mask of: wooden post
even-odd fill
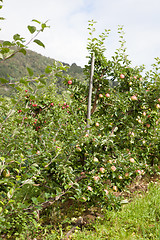
[[[91,62],[91,69],[90,78],[89,89],[88,100],[87,115],[87,128],[91,127],[90,126],[91,111],[91,107],[92,93],[93,82],[94,68],[95,55],[93,52]],[[89,134],[89,129],[87,129],[87,133]]]

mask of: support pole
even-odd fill
[[[89,89],[88,100],[87,115],[87,128],[91,127],[90,126],[91,112],[91,108],[92,92],[93,83],[94,67],[95,55],[93,52],[91,62],[91,69],[90,78]],[[87,133],[89,134],[89,129],[87,129]]]

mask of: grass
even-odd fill
[[[102,239],[113,240],[152,240],[150,239],[156,240],[160,240],[160,186],[152,183],[150,184],[148,193],[142,195],[133,199],[133,201],[128,204],[124,205],[120,211],[114,212],[107,211],[105,215],[105,219],[99,220],[94,224],[91,225],[92,229],[86,229],[84,228],[82,232],[78,230],[70,236],[70,239],[77,240],[98,240]]]
[[[85,208],[86,207],[82,205],[78,206],[78,205],[75,206],[72,202],[64,203],[63,209],[59,209],[58,215],[53,214],[54,212],[52,208],[47,214],[47,212],[43,214],[43,218],[41,223],[42,227],[38,235],[34,236],[36,240],[64,240],[68,239],[75,240],[160,240],[160,179],[156,179],[150,180],[149,186],[147,181],[143,180],[144,181],[134,182],[132,183],[129,189],[129,195],[124,195],[130,202],[126,204],[123,204],[121,210],[117,211],[112,211],[106,210],[103,215],[99,214],[102,218],[97,219],[82,226],[82,229],[78,228],[74,231],[71,231],[74,227],[71,220],[73,216],[78,217],[83,216]],[[26,239],[30,240],[34,238],[27,238]],[[85,216],[89,216],[87,212]],[[66,238],[67,234],[70,237]],[[138,189],[135,191],[133,190]]]

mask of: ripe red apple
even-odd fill
[[[97,127],[99,127],[99,123],[97,121],[95,125]]]
[[[87,185],[87,189],[90,191],[93,191],[92,187],[88,186]]]
[[[88,200],[84,197],[81,198],[85,201],[86,201]]]
[[[99,94],[99,97],[102,98],[104,96],[101,94]]]
[[[135,76],[132,78],[137,79],[137,77]]]
[[[110,192],[106,189],[104,189],[104,190],[107,196],[109,193]]]
[[[69,80],[68,83],[70,86],[72,84],[72,80]]]
[[[125,176],[126,178],[129,177],[129,173],[125,173]]]
[[[109,98],[111,96],[109,95],[111,94],[107,93],[104,95]]]
[[[138,100],[137,99],[137,98],[134,94],[132,97],[131,95],[131,100],[134,101]]]
[[[81,152],[83,150],[78,146],[77,145],[76,150],[77,152]]]
[[[117,186],[113,186],[113,190],[115,191],[119,191],[118,190]]]
[[[98,176],[93,176],[93,178],[96,182],[97,181],[101,178]]]
[[[29,90],[25,90],[26,94],[28,91]]]
[[[124,74],[120,74],[120,78],[123,79],[125,78]]]
[[[22,110],[18,110],[18,113],[22,112]]]
[[[137,169],[136,172],[136,173],[141,174],[141,170]]]
[[[104,173],[105,171],[106,170],[102,167],[99,169],[101,173]]]
[[[51,103],[51,106],[55,105],[53,104],[55,103]]]
[[[118,177],[121,181],[123,179],[122,176],[119,175]]]
[[[130,158],[130,162],[133,163],[135,162],[134,158]]]
[[[160,98],[159,97],[158,102],[160,102]]]

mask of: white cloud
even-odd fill
[[[86,57],[87,53],[86,49],[88,33],[87,29],[89,20],[93,19],[98,22],[96,26],[97,34],[102,32],[106,28],[112,30],[110,37],[106,42],[109,54],[110,56],[118,46],[117,37],[117,25],[124,25],[124,30],[126,33],[127,47],[130,58],[133,59],[134,64],[144,64],[148,65],[153,63],[153,58],[159,56],[160,50],[159,42],[160,38],[159,27],[160,29],[160,17],[159,13],[160,5],[160,0],[113,0],[111,1],[103,0],[48,0],[44,1],[40,0],[5,0],[1,15],[8,19],[2,24],[1,39],[10,39],[12,35],[18,32],[24,36],[29,37],[26,26],[30,24],[33,18],[43,21],[49,19],[49,24],[51,28],[46,30],[38,37],[43,41],[46,46],[46,49],[42,49],[34,44],[30,45],[31,49],[43,54],[61,61],[71,63],[75,62],[79,65],[82,65],[86,63]]]

